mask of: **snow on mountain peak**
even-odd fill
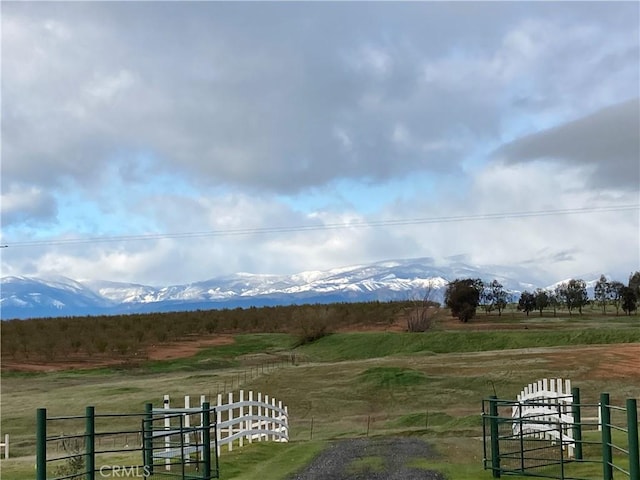
[[[506,289],[515,292],[532,289],[533,283],[522,283],[523,269],[497,266],[473,267],[457,259],[437,263],[430,257],[402,260],[390,260],[367,264],[353,265],[321,271],[311,270],[290,275],[253,274],[245,272],[187,284],[155,287],[141,284],[96,280],[78,282],[61,276],[50,276],[46,278],[12,277],[2,278],[2,318],[23,318],[45,316],[106,314],[195,309],[227,308],[298,303],[321,303],[347,301],[374,301],[405,300],[422,297],[429,287],[433,289],[432,300],[441,301],[447,283],[457,278],[480,278],[484,280],[498,279]]]

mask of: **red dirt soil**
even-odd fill
[[[234,339],[232,335],[217,335],[215,336],[194,338],[168,344],[153,346],[146,351],[147,355],[150,360],[165,360],[190,357],[194,355],[203,348],[215,346],[228,345],[234,343]]]
[[[153,345],[136,355],[125,360],[115,357],[78,355],[70,357],[63,361],[2,361],[2,370],[11,371],[35,372],[98,368],[128,364],[133,365],[148,360],[168,360],[193,356],[204,348],[231,344],[235,341],[232,334],[219,334],[206,336],[196,336],[165,344]],[[588,365],[590,369],[589,376],[595,378],[640,378],[640,344],[625,344],[581,346],[566,347],[571,350],[559,349],[555,351],[540,353],[540,356],[547,358],[554,366],[570,368]],[[523,329],[523,325],[495,324],[495,317],[484,319],[480,316],[466,324],[454,318],[441,316],[436,319],[437,327],[449,330],[455,329],[478,330],[513,328]],[[377,331],[400,332],[407,331],[406,319],[398,318],[392,323],[384,323],[345,327],[339,332],[356,332]]]
[[[640,343],[630,343],[628,344],[600,345],[577,347],[571,347],[570,351],[561,351],[544,354],[544,357],[550,359],[553,365],[560,367],[575,368],[588,366],[590,370],[588,374],[589,378],[636,378],[640,379]]]
[[[132,357],[125,359],[117,357],[79,355],[71,356],[64,360],[52,361],[16,361],[2,360],[2,370],[10,371],[39,372],[86,369],[114,366],[126,364],[134,365],[146,360],[168,360],[180,358],[186,358],[194,355],[204,348],[215,346],[232,344],[234,340],[233,335],[213,335],[204,337],[186,338],[180,341],[157,345],[152,345],[141,352],[137,353]]]

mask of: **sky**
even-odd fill
[[[2,276],[62,275],[78,280],[96,279],[157,285],[182,284],[238,272],[286,274],[403,258],[431,257],[444,264],[455,259],[474,265],[525,266],[540,283],[604,273],[624,282],[640,265],[640,3],[625,2],[1,2],[1,245]]]

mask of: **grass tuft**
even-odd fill
[[[345,469],[347,474],[356,476],[357,475],[370,474],[384,471],[385,468],[384,461],[380,456],[365,456],[357,459],[351,462]]]
[[[374,367],[366,370],[359,375],[360,381],[367,383],[376,387],[385,388],[400,387],[404,387],[416,385],[426,382],[426,377],[423,372],[411,369],[406,369],[398,367]]]

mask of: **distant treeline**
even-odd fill
[[[391,324],[415,304],[408,302],[375,302],[323,304],[241,308],[231,309],[105,316],[71,317],[2,321],[1,343],[3,360],[52,361],[77,357],[144,358],[145,348],[199,335],[246,333],[288,333],[299,337],[301,343],[340,328],[361,325],[378,325]]]
[[[593,300],[589,299],[586,282],[581,279],[573,279],[557,284],[554,288],[548,289],[539,288],[532,292],[526,290],[520,293],[517,303],[517,310],[525,312],[527,316],[536,309],[541,317],[546,309],[551,309],[556,317],[558,310],[565,310],[571,315],[575,311],[582,315],[584,307],[590,304],[599,306],[605,316],[607,312],[607,307],[614,307],[617,316],[622,311],[628,315],[638,310],[640,299],[640,272],[637,271],[630,275],[627,285],[615,280],[608,280],[605,275],[601,276],[594,286]],[[444,302],[454,316],[465,322],[475,317],[477,308],[481,306],[487,314],[495,310],[499,315],[515,300],[515,296],[508,292],[498,280],[487,282],[477,278],[462,278],[449,282],[445,291]]]
[[[466,321],[472,318],[480,305],[488,316],[495,309],[499,317],[506,308],[514,316],[516,309],[527,314],[538,309],[540,315],[555,315],[562,310],[570,314],[575,310],[582,314],[583,307],[590,305],[592,313],[608,314],[615,307],[615,313],[636,311],[640,290],[640,272],[634,272],[627,285],[601,277],[596,285],[593,301],[587,298],[586,283],[581,280],[571,280],[557,286],[553,291],[539,289],[532,293],[524,291],[517,302],[496,280],[485,283],[478,279],[458,279],[448,285],[445,297],[446,311],[435,308],[438,304],[429,300],[433,290],[428,289],[423,299],[402,301],[319,304],[255,307],[230,309],[103,316],[71,317],[2,321],[1,351],[2,361],[21,362],[56,362],[77,359],[105,359],[144,360],[149,347],[203,335],[250,333],[289,333],[295,338],[293,346],[313,341],[331,332],[357,327],[384,327],[400,320],[406,324],[407,330],[416,332],[429,330],[434,324],[434,318],[452,315]]]
[[[521,293],[517,308],[527,313],[537,309],[541,316],[544,309],[549,308],[553,309],[555,315],[557,309],[566,308],[570,314],[575,310],[582,314],[583,307],[589,304],[596,305],[602,309],[602,313],[606,314],[608,307],[614,307],[617,316],[621,311],[629,315],[637,311],[640,300],[640,272],[636,272],[629,276],[628,285],[616,280],[608,280],[605,275],[601,276],[594,286],[593,299],[589,299],[585,282],[581,279],[571,279],[558,285],[552,290],[537,289],[533,292],[525,291]]]

